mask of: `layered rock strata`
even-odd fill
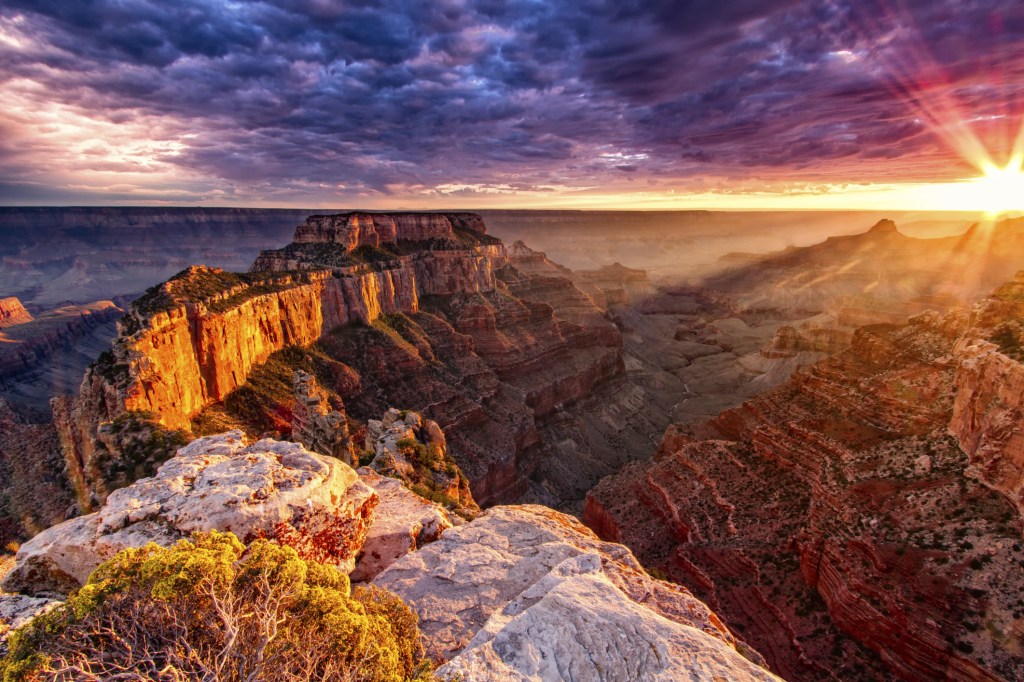
[[[40,367],[54,354],[71,347],[100,327],[113,328],[115,322],[123,313],[122,309],[116,306],[110,301],[100,301],[86,305],[61,307],[8,326],[0,324],[0,367],[0,388],[11,386],[22,376]]]
[[[760,656],[738,641],[708,608],[683,588],[651,578],[625,547],[602,542],[573,518],[539,506],[495,507],[469,525],[446,531],[439,541],[407,555],[378,576],[373,582],[396,593],[417,611],[430,655],[447,663],[436,673],[443,679],[501,680],[624,679],[667,680],[729,679],[734,680],[777,680],[757,664]]]
[[[384,314],[417,313],[421,297],[493,291],[495,285],[494,270],[505,261],[501,243],[484,235],[482,222],[469,216],[441,214],[404,214],[401,219],[366,220],[352,215],[311,219],[296,231],[303,238],[292,246],[326,246],[312,262],[302,261],[302,272],[273,272],[299,266],[277,252],[263,254],[253,273],[237,274],[193,266],[140,298],[122,322],[113,350],[87,372],[78,399],[61,401],[53,408],[73,479],[89,487],[86,472],[96,451],[95,434],[100,424],[126,412],[149,413],[171,429],[190,429],[190,418],[244,384],[253,369],[285,346],[309,346],[337,328],[352,324],[371,324]],[[409,253],[350,252],[345,245],[353,241],[372,250],[391,237],[396,245],[415,246]],[[345,230],[355,230],[358,235],[349,239]],[[442,233],[459,241],[440,239]]]
[[[4,328],[29,322],[33,319],[32,315],[25,309],[20,300],[16,297],[0,298],[0,328]]]
[[[588,497],[584,519],[603,536],[629,545],[641,558],[689,586],[767,657],[773,669],[787,679],[873,679],[890,674],[902,679],[1013,679],[1022,667],[1024,539],[1019,511],[1019,446],[1015,434],[1022,424],[1012,395],[998,392],[1004,382],[1013,384],[1016,368],[978,338],[990,334],[979,322],[986,314],[921,315],[904,325],[879,325],[858,330],[849,350],[797,374],[786,384],[704,424],[669,429],[654,463],[633,465],[602,482]],[[990,314],[986,325],[1007,321]]]
[[[266,536],[296,548],[301,555],[351,571],[368,532],[372,514],[380,497],[343,462],[306,451],[301,445],[265,439],[249,445],[239,431],[194,440],[161,466],[158,473],[112,493],[99,511],[50,527],[21,546],[16,556],[16,565],[3,581],[3,589],[34,594],[46,592],[65,593],[82,585],[98,565],[124,548],[142,546],[152,541],[166,547],[196,531],[232,531],[244,541]]]
[[[295,232],[294,243],[328,243],[339,244],[347,250],[352,250],[362,246],[377,246],[396,243],[400,241],[457,240],[457,230],[468,231],[482,235],[487,232],[483,220],[477,213],[423,213],[403,212],[381,213],[349,212],[344,214],[311,216]]]
[[[1020,350],[1022,345],[1020,329],[1024,320],[1024,271],[1010,283],[998,289],[993,296],[979,304],[973,312],[971,322],[976,332],[957,341],[952,351],[956,369],[954,377],[955,396],[949,430],[970,459],[972,475],[1007,497],[1024,517],[1024,366]],[[983,332],[992,328],[1013,330],[1009,338],[1003,333]],[[999,345],[977,335],[1000,341]]]
[[[56,400],[53,411],[80,499],[104,494],[90,478],[99,426],[125,413],[152,415],[168,428],[188,430],[195,415],[232,395],[276,352],[292,346],[313,347],[355,380],[335,387],[327,375],[318,377],[325,387],[340,393],[356,420],[375,419],[392,405],[407,405],[448,430],[451,455],[468,477],[475,498],[483,504],[527,499],[556,503],[579,499],[595,481],[641,453],[645,439],[665,425],[666,415],[645,410],[645,394],[625,376],[620,338],[614,325],[567,279],[553,289],[542,278],[528,277],[507,265],[503,245],[485,233],[482,222],[470,215],[348,214],[310,219],[296,231],[300,238],[285,248],[262,253],[252,272],[242,275],[192,267],[142,298],[126,318],[114,350],[87,373],[77,400]]]

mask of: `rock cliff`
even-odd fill
[[[30,313],[26,310],[19,299],[15,297],[8,297],[4,298],[0,298],[0,328],[22,324],[31,321],[33,318]]]
[[[732,635],[715,614],[683,588],[650,577],[625,547],[602,542],[573,518],[540,506],[495,507],[472,523],[446,532],[439,541],[403,557],[372,581],[398,594],[417,611],[430,655],[447,663],[437,671],[440,679],[505,680],[708,680],[777,680],[759,665],[760,657]]]
[[[1024,517],[1024,363],[1021,328],[1024,321],[1024,272],[1020,272],[1013,281],[997,289],[993,295],[976,306],[971,317],[972,332],[957,341],[951,353],[956,367],[954,378],[955,396],[949,430],[969,458],[973,475],[1007,497]]]
[[[417,313],[421,296],[491,290],[494,286],[492,259],[502,260],[501,249],[489,248],[482,253],[468,246],[457,251],[425,251],[410,255],[360,255],[338,267],[283,273],[261,270],[240,275],[203,267],[191,267],[138,299],[122,322],[114,348],[86,373],[79,396],[73,401],[62,400],[54,409],[55,420],[62,435],[71,472],[83,498],[88,482],[86,472],[95,451],[95,434],[100,424],[126,412],[148,413],[170,429],[190,429],[190,418],[244,384],[253,368],[266,361],[271,354],[288,346],[309,346],[336,328],[355,323],[370,324],[385,313]]]
[[[262,252],[250,273],[237,274],[193,266],[140,298],[125,317],[115,347],[88,372],[77,399],[55,401],[54,413],[80,499],[106,494],[90,478],[99,427],[125,413],[153,415],[165,428],[189,430],[201,413],[218,405],[237,406],[252,374],[288,348],[311,348],[322,371],[317,380],[343,398],[356,422],[374,419],[393,405],[409,406],[449,432],[448,450],[468,477],[475,498],[482,504],[529,499],[555,503],[580,498],[595,481],[638,454],[646,435],[664,425],[645,413],[643,392],[625,377],[619,334],[612,323],[568,280],[558,282],[553,300],[547,283],[508,267],[503,244],[486,234],[482,221],[470,214],[348,214],[312,217],[296,230],[297,240],[282,249]],[[293,394],[262,407],[287,414],[296,406]],[[237,409],[226,426],[251,428]]]
[[[603,536],[629,545],[643,561],[660,567],[692,589],[766,656],[773,669],[787,679],[874,679],[891,674],[901,679],[1014,679],[1022,667],[1024,537],[1020,512],[1020,389],[1013,390],[1021,365],[986,340],[1014,309],[1003,296],[982,304],[973,314],[921,315],[902,325],[877,325],[858,330],[849,349],[793,376],[788,383],[706,423],[670,428],[653,463],[631,465],[595,488],[588,497],[584,519]]]
[[[483,219],[476,213],[413,213],[409,212],[381,213],[350,212],[345,214],[311,216],[296,230],[294,242],[298,244],[321,243],[337,244],[348,250],[353,250],[361,246],[379,247],[383,244],[395,244],[401,241],[457,240],[459,231],[467,231],[482,235],[487,234]]]

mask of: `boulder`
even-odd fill
[[[576,519],[544,507],[527,505],[493,508],[473,522],[445,532],[441,539],[398,560],[374,579],[373,583],[396,593],[418,613],[430,656],[448,662],[437,671],[442,679],[503,680],[690,680],[776,680],[761,664],[764,659],[740,643],[704,604],[682,587],[650,577],[625,546],[602,542]]]
[[[305,557],[334,564],[350,573],[368,530],[371,514],[379,501],[377,494],[359,479],[354,470],[339,461],[310,452],[298,444],[265,439],[248,445],[242,432],[234,431],[193,441],[160,467],[156,475],[111,493],[102,510],[51,527],[20,547],[14,568],[1,584],[5,589],[33,594],[49,592],[64,593],[83,584],[100,563],[122,549],[154,542],[166,547],[196,531],[231,531],[246,542],[259,537],[271,537],[296,548]]]
[[[353,581],[366,581],[371,579],[403,556],[441,537],[442,532],[465,521],[440,506],[417,495],[404,486],[401,481],[380,475],[368,467],[362,467],[358,471],[361,480],[378,494],[380,502],[362,548],[356,560],[356,567],[350,576]]]
[[[36,617],[52,610],[63,602],[49,598],[12,594],[0,594],[0,658],[5,654],[5,644],[10,633]]]

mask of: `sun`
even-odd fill
[[[997,214],[1024,210],[1024,172],[1019,162],[1012,162],[1003,168],[993,165],[986,165],[982,176],[968,181],[965,199],[971,203],[976,210],[981,210],[988,214]]]

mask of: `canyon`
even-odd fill
[[[625,375],[620,334],[569,280],[525,274],[513,267],[501,241],[486,234],[482,219],[470,214],[347,214],[311,217],[296,229],[295,241],[281,249],[260,252],[248,274],[193,266],[139,297],[119,323],[120,334],[113,346],[86,374],[79,396],[54,399],[53,414],[79,500],[89,506],[111,492],[104,472],[118,456],[100,427],[125,415],[150,415],[161,430],[202,433],[206,428],[260,430],[276,426],[271,415],[294,409],[294,395],[260,396],[250,379],[289,383],[296,369],[311,370],[346,411],[354,434],[391,405],[401,405],[437,422],[448,434],[448,452],[468,478],[475,500],[482,505],[527,499],[557,505],[580,500],[592,484],[647,449],[650,436],[664,428],[668,416],[647,411],[644,393]],[[576,323],[562,318],[555,313],[576,306]],[[291,433],[291,418],[279,421],[279,436]],[[311,349],[296,359],[295,348]]]
[[[877,324],[857,330],[848,349],[795,374],[788,382],[706,422],[670,426],[652,462],[631,464],[589,493],[583,519],[604,538],[629,545],[640,559],[688,586],[766,657],[772,669],[787,679],[872,679],[890,671],[902,679],[1014,679],[1023,664],[1018,645],[1024,632],[1023,536],[1020,512],[1021,422],[1018,387],[1024,367],[989,340],[1001,325],[1020,323],[1023,273],[972,309],[919,315],[902,324]]]
[[[6,318],[6,324],[0,326],[0,396],[19,409],[21,413],[38,421],[45,419],[49,413],[49,399],[55,395],[72,393],[78,386],[85,368],[102,352],[109,347],[116,334],[116,322],[124,312],[111,301],[99,301],[82,305],[70,305],[40,312],[34,318],[14,299],[4,299],[16,302],[12,310],[24,313]]]
[[[648,575],[667,577],[719,622],[727,644],[786,680],[1012,679],[1021,666],[1024,467],[1022,432],[1024,277],[1013,274],[1024,246],[1024,221],[975,226],[961,235],[923,239],[885,219],[866,232],[836,235],[838,221],[823,228],[824,242],[766,253],[732,252],[691,272],[635,268],[640,258],[575,259],[553,239],[558,255],[494,237],[487,213],[304,213],[285,247],[251,249],[248,272],[192,264],[100,317],[117,335],[75,388],[50,386],[52,423],[30,408],[25,388],[0,407],[0,465],[13,482],[4,512],[4,539],[26,537],[81,512],[100,510],[134,481],[152,476],[188,442],[232,432],[237,442],[281,438],[353,467],[381,500],[362,550],[345,554],[366,564],[353,575],[386,583],[415,605],[437,643],[457,632],[428,593],[463,609],[467,592],[437,587],[455,560],[476,566],[484,559],[463,537],[493,545],[499,537],[534,538],[544,526],[583,551],[556,552],[530,571],[539,582],[516,582],[445,650],[451,673],[560,675],[543,661],[556,654],[577,666],[586,654],[566,644],[588,628],[565,604],[612,599],[620,626],[665,633],[667,642],[685,642],[670,615],[636,596],[668,590]],[[609,567],[620,550],[596,546],[573,521],[529,502],[576,514],[604,540],[629,546],[629,581]],[[537,628],[558,632],[540,657],[508,655],[508,643]],[[16,334],[51,314],[37,304],[4,303],[12,322],[0,334]],[[576,249],[608,237],[603,229],[575,231]],[[527,228],[512,214],[501,229],[529,235],[547,223]],[[513,547],[500,560],[518,567],[529,553]],[[691,217],[710,231],[725,224],[713,215]],[[47,352],[73,351],[80,342],[65,337]],[[763,675],[733,660],[731,675]],[[722,661],[717,643],[701,655]]]

